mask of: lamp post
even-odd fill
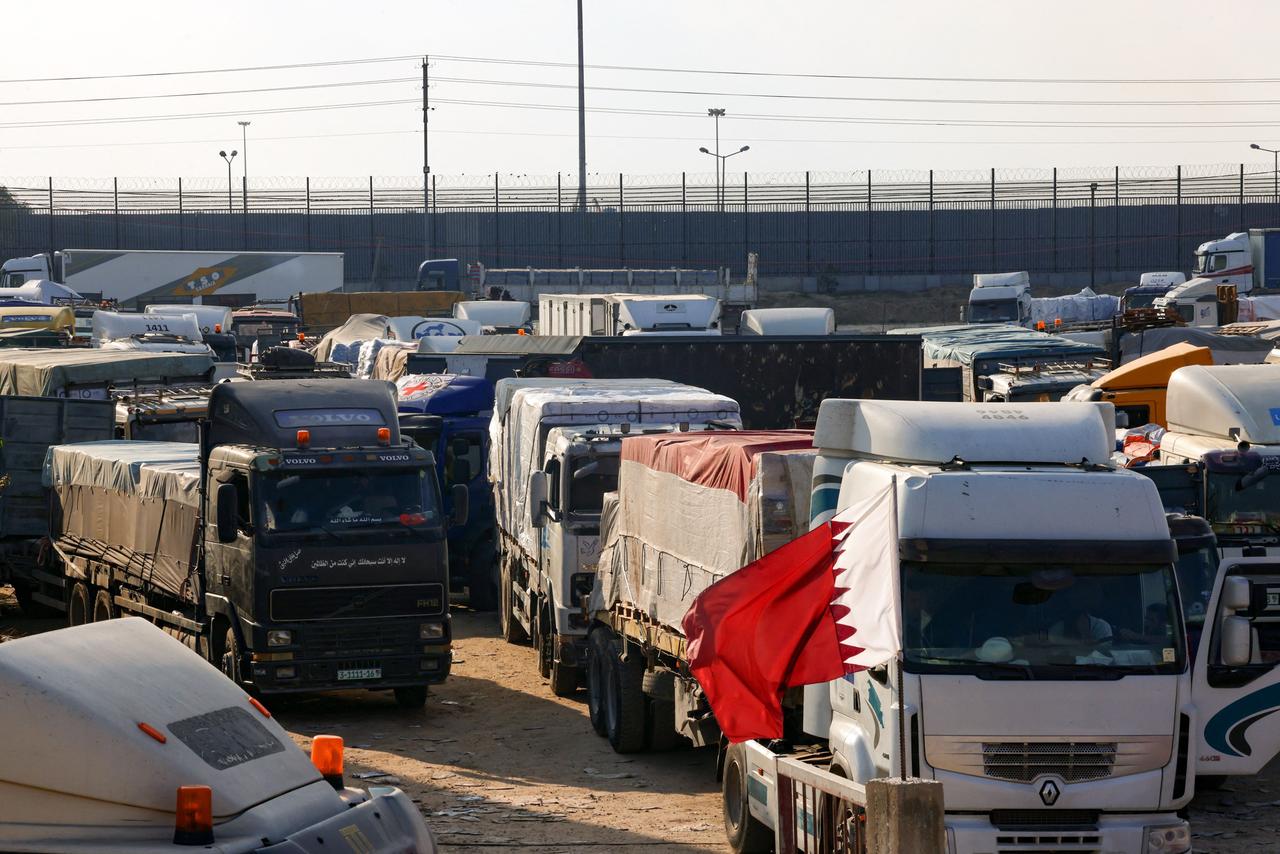
[[[700,152],[715,157],[717,160],[718,207],[721,212],[724,208],[724,200],[723,183],[720,179],[722,174],[727,174],[725,162],[731,157],[749,151],[750,147],[745,145],[736,151],[731,152],[727,154],[719,154],[718,151],[713,152],[704,147],[699,149]]]
[[[242,166],[243,172],[242,203],[245,211],[247,214],[247,128],[251,123],[248,121],[237,121],[242,129]]]
[[[232,193],[232,162],[239,152],[232,150],[229,155],[224,149],[218,153],[227,162],[228,180],[228,211],[232,212],[233,208]]]
[[[1273,203],[1280,201],[1280,149],[1271,149],[1263,147],[1257,144],[1251,144],[1250,149],[1273,153]]]
[[[724,108],[708,108],[708,115],[714,119],[715,129],[715,145],[714,154],[718,159],[720,154],[719,145],[719,133],[718,129],[719,119],[725,115],[726,111]],[[720,169],[722,165],[722,161],[717,159],[716,184],[716,199],[718,208],[722,208],[723,197],[722,192],[722,181]]]
[[[1090,288],[1096,286],[1096,223],[1095,212],[1096,192],[1099,185],[1095,182],[1090,182]]]

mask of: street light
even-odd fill
[[[727,174],[725,161],[731,157],[745,152],[749,150],[751,146],[745,145],[736,151],[721,155],[717,152],[713,152],[704,147],[699,148],[700,152],[717,158],[718,204],[719,209],[723,212],[724,204],[723,182],[719,181],[722,174]]]
[[[226,161],[228,173],[228,209],[231,213],[233,209],[232,192],[232,162],[239,152],[232,150],[229,155],[225,150],[219,151],[219,155]]]
[[[1280,199],[1280,149],[1273,149],[1265,148],[1257,144],[1251,144],[1250,149],[1273,153],[1273,203]]]
[[[247,214],[247,128],[250,124],[250,121],[237,121],[242,129],[242,165],[244,180],[242,191],[242,203]]]
[[[718,129],[719,119],[726,114],[725,108],[708,108],[708,116],[713,117],[715,125],[715,146],[714,155],[719,159],[719,133]],[[720,169],[722,165],[722,161],[717,159],[716,184],[716,197],[718,208],[723,209],[723,187]]]

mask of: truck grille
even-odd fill
[[[1030,833],[1015,835],[1000,835],[996,836],[997,854],[1101,854],[1101,836],[1095,833],[1087,834]]]
[[[440,616],[444,614],[447,604],[443,584],[434,583],[379,586],[353,586],[274,589],[270,595],[270,618],[276,622],[295,622],[313,620],[334,620]]]
[[[309,627],[301,633],[302,654],[309,658],[343,658],[355,656],[401,655],[416,649],[418,640],[418,623],[364,623]]]
[[[984,775],[991,778],[1023,783],[1029,783],[1043,775],[1054,775],[1069,783],[1103,779],[1111,776],[1118,745],[1114,742],[983,742],[982,749]]]

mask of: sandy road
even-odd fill
[[[434,690],[424,711],[398,710],[389,695],[352,692],[302,699],[271,698],[267,703],[304,748],[315,734],[340,734],[347,743],[347,775],[352,784],[394,783],[404,789],[422,808],[445,851],[511,849],[576,852],[635,847],[657,852],[726,852],[712,752],[688,750],[621,758],[589,728],[583,692],[573,699],[556,698],[536,673],[533,649],[508,645],[497,637],[495,617],[462,611],[454,617],[456,666],[448,682]],[[1197,853],[1270,852],[1280,850],[1280,762],[1274,762],[1257,777],[1230,781],[1222,791],[1199,793],[1190,808]],[[21,619],[8,590],[0,587],[0,639],[55,629],[60,621]]]

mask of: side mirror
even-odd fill
[[[466,524],[469,517],[469,489],[466,483],[455,483],[451,490],[452,517],[450,522],[454,526],[461,526]]]
[[[1252,657],[1252,628],[1249,620],[1243,617],[1229,616],[1222,619],[1221,626],[1220,660],[1224,666],[1239,667],[1250,664]]]
[[[1116,429],[1128,429],[1130,425],[1129,417],[1127,412],[1117,410],[1115,414],[1116,422]]]
[[[469,484],[472,478],[472,474],[469,460],[455,456],[452,465],[452,479],[455,485],[464,485]]]
[[[1222,594],[1222,608],[1234,611],[1247,610],[1251,608],[1252,597],[1251,585],[1248,579],[1237,576],[1230,576],[1224,579]]]
[[[237,519],[238,492],[236,486],[231,483],[223,483],[218,486],[216,493],[216,523],[218,542],[223,543],[233,543],[236,539],[238,526]]]
[[[529,510],[529,516],[531,527],[538,529],[544,527],[546,519],[546,506],[548,494],[548,485],[545,471],[535,471],[530,474],[526,499]]]
[[[471,445],[466,438],[459,437],[452,440],[451,444],[451,448],[455,458],[465,457],[469,454]]]

